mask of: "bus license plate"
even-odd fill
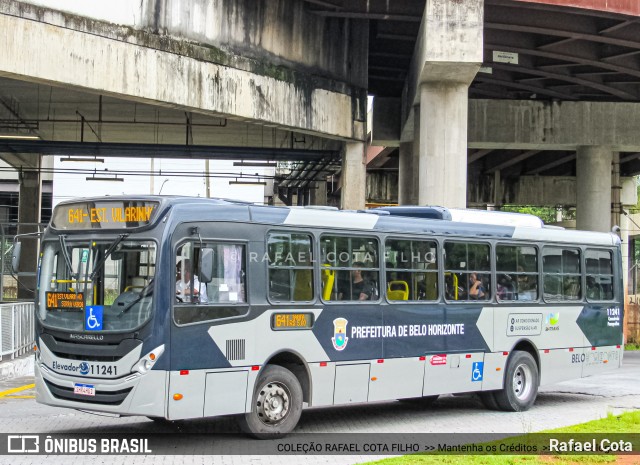
[[[79,384],[78,383],[74,384],[74,394],[77,394],[87,396],[95,396],[96,394],[94,385],[83,384]]]

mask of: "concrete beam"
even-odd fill
[[[575,150],[580,146],[602,145],[621,152],[640,151],[640,103],[586,102],[554,102],[474,99],[469,101],[468,146],[475,149],[568,150]]]
[[[573,206],[577,205],[577,186],[576,177],[570,176],[520,176],[520,177],[500,178],[500,191],[502,195],[498,204],[505,204],[541,206],[554,206],[558,205]],[[494,195],[494,188],[495,178],[492,174],[478,177],[468,184],[468,206],[481,207],[495,202]],[[637,204],[637,194],[635,178],[621,178],[622,191],[620,203],[627,206]]]
[[[342,183],[341,190],[341,198],[340,209],[357,210],[364,209],[365,205],[366,189],[366,169],[365,144],[361,142],[345,143],[345,151],[342,163],[342,172],[341,179]]]
[[[79,89],[129,100],[178,108],[210,115],[221,115],[274,125],[283,128],[346,140],[365,140],[366,90],[346,83],[320,79],[308,72],[244,59],[211,46],[154,34],[62,14],[53,10],[47,10],[3,0],[0,4],[0,41],[3,45],[3,52],[0,56],[0,76]],[[362,42],[353,46],[360,50]],[[340,42],[342,48],[350,46]]]

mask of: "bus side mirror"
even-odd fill
[[[12,255],[11,262],[12,269],[15,274],[17,274],[19,270],[20,261],[21,249],[21,241],[20,243],[19,241],[14,243]]]
[[[212,248],[204,248],[201,252],[199,269],[200,281],[204,283],[211,283],[213,276],[213,262],[214,252]]]

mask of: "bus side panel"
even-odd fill
[[[336,370],[335,381],[334,404],[358,403],[367,402],[368,398],[370,369],[370,363],[358,363],[354,364],[336,364]]]
[[[206,374],[205,370],[183,370],[170,372],[169,386],[168,407],[168,420],[174,420],[196,418],[201,418],[204,414],[204,398]],[[173,397],[179,394],[182,398],[177,400]]]
[[[505,367],[508,359],[508,352],[494,352],[492,353],[486,353],[484,357],[484,372],[482,386],[482,391],[502,389],[503,385]]]
[[[204,417],[212,416],[244,413],[248,391],[248,371],[232,371],[211,373],[207,373],[205,382]]]
[[[372,361],[370,377],[369,401],[387,400],[394,399],[421,397],[423,389],[424,365],[425,362],[418,357],[378,360]]]
[[[312,386],[312,406],[318,406],[333,405],[335,377],[335,363],[329,362],[322,365],[319,363],[309,363],[308,366],[310,374]]]
[[[470,392],[482,390],[482,384],[484,373],[484,353],[478,353],[466,354],[440,354],[427,357],[425,368],[425,374],[423,394],[425,396],[438,394]]]
[[[538,350],[538,356],[541,366],[541,370],[540,384],[545,385],[568,380],[576,379],[581,376],[582,366],[582,361],[584,358],[584,348],[575,347],[577,348],[564,348],[553,350]]]
[[[609,346],[607,347],[600,347],[588,349],[585,349],[584,363],[582,363],[582,377],[590,376],[615,369],[620,368],[620,362],[624,349],[622,346]]]
[[[583,305],[569,306],[508,306],[496,308],[495,318],[494,347],[494,352],[503,351],[511,352],[518,343],[524,340],[532,342],[539,349],[550,349],[583,347],[589,343],[585,341],[585,336],[579,325],[579,318]],[[568,365],[566,357],[564,362]]]

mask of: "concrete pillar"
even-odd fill
[[[620,226],[622,209],[622,204],[621,200],[622,194],[622,182],[620,176],[620,152],[612,152],[612,160],[611,193],[611,226],[616,225]]]
[[[428,82],[421,85],[421,109],[419,179],[418,201],[420,205],[437,205],[458,208],[466,208],[467,162],[467,132],[468,84],[452,82]]]
[[[20,173],[18,219],[19,223],[18,234],[23,234],[37,232],[41,217],[41,193],[42,189],[40,173],[36,171]],[[27,236],[20,239],[22,243],[18,288],[18,299],[34,299],[36,283],[36,275],[39,247],[39,238]]]
[[[356,210],[365,208],[366,184],[366,168],[365,145],[363,142],[347,142],[345,145],[345,150],[342,163],[341,209]]]
[[[314,188],[316,189],[311,188],[311,205],[327,206],[327,183],[325,178],[321,180],[316,182]]]
[[[612,153],[611,148],[604,146],[581,146],[577,148],[576,169],[576,229],[581,230],[608,232],[611,228],[611,175]]]
[[[420,112],[420,125],[414,128],[420,133],[418,204],[423,205],[437,205],[458,208],[466,208],[467,178],[467,135],[468,113],[468,88],[479,68],[483,58],[484,0],[427,0],[417,48],[422,64],[416,92],[419,96]]]
[[[412,193],[414,171],[416,171],[413,166],[412,159],[413,153],[412,148],[413,142],[401,142],[399,146],[399,160],[398,183],[398,205],[409,205]]]

